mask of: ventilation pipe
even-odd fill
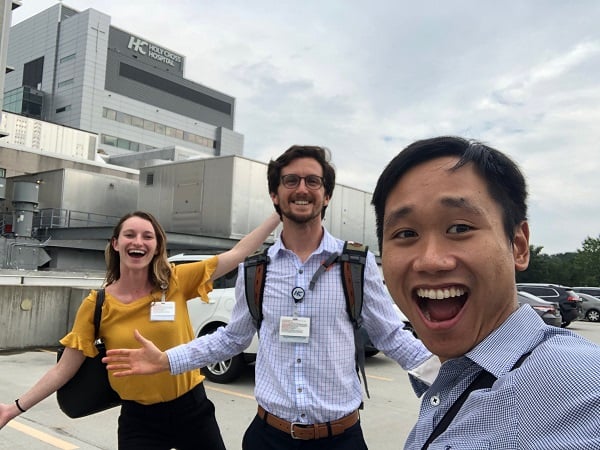
[[[32,237],[33,213],[38,211],[38,203],[39,187],[38,183],[21,181],[15,181],[13,185],[13,198],[12,203],[14,207],[13,232],[16,237]]]
[[[6,171],[4,168],[0,168],[0,201],[1,201],[5,200],[6,190]]]

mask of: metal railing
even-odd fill
[[[116,225],[121,217],[94,213],[64,209],[47,208],[41,209],[33,216],[33,227],[38,228],[61,228],[84,227],[111,226]]]
[[[33,216],[32,223],[33,230],[47,229],[52,228],[92,227],[113,226],[117,224],[121,217],[95,213],[53,208],[39,209]],[[12,231],[13,218],[14,214],[13,212],[0,213],[0,234],[10,234]]]

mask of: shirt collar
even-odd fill
[[[543,337],[546,325],[535,311],[526,305],[520,307],[514,312],[493,332],[469,352],[465,356],[498,378],[511,370],[516,361],[525,353],[529,352]]]
[[[339,246],[338,240],[329,233],[325,227],[323,227],[323,236],[319,245],[313,253],[318,255],[320,254],[327,253],[329,254],[340,251]],[[269,255],[274,255],[282,251],[287,250],[281,238],[278,238],[274,244],[271,247],[269,251]]]

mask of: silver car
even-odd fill
[[[520,305],[525,304],[529,304],[540,316],[547,324],[559,327],[561,326],[562,320],[559,304],[556,302],[550,302],[524,291],[518,291],[518,301]]]

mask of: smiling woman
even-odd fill
[[[280,222],[276,213],[241,240],[230,250],[202,261],[180,266],[171,265],[167,259],[166,248],[166,233],[152,214],[140,210],[123,216],[115,227],[105,251],[107,270],[105,284],[105,299],[102,309],[99,330],[107,349],[139,345],[134,336],[134,330],[139,330],[166,348],[188,342],[194,338],[187,307],[187,300],[196,297],[207,302],[213,280],[235,268],[249,254],[257,249]],[[206,396],[200,371],[190,371],[180,375],[160,374],[125,381],[109,375],[110,384],[122,400],[118,432],[119,449],[161,449],[166,448],[197,449],[199,435],[207,449],[225,449],[211,402]],[[58,364],[49,371],[27,392],[11,404],[0,404],[0,429],[13,418],[26,411],[51,394],[73,377],[86,356],[96,356],[94,316],[97,293],[94,289],[83,301],[79,309],[71,332],[60,341],[66,348]],[[173,415],[178,419],[164,423],[165,414]]]

